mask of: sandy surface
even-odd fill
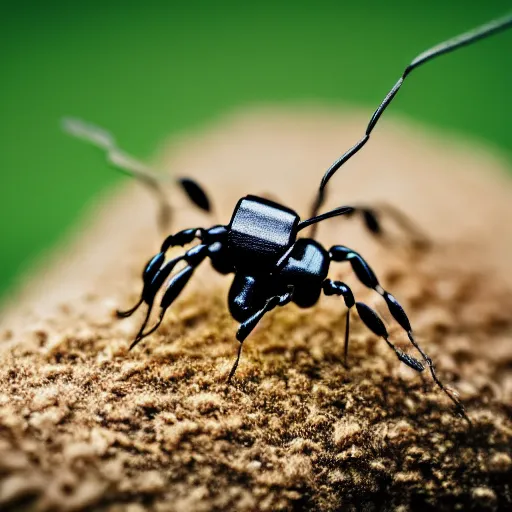
[[[141,268],[159,245],[154,205],[147,193],[134,184],[104,200],[86,225],[21,287],[17,299],[3,308],[0,383],[0,509],[197,511],[220,510],[398,510],[439,509],[509,510],[512,505],[512,272],[511,183],[503,161],[473,143],[425,133],[417,127],[384,120],[365,150],[331,181],[329,206],[387,201],[410,215],[434,241],[430,251],[413,251],[400,235],[392,245],[375,242],[356,220],[327,220],[319,229],[319,238],[327,247],[338,242],[360,251],[371,262],[383,285],[404,304],[421,344],[435,361],[443,381],[459,392],[474,426],[454,416],[451,404],[426,374],[417,375],[399,362],[383,341],[376,338],[354,316],[349,370],[342,365],[345,309],[340,298],[325,298],[312,310],[300,310],[292,305],[269,313],[245,344],[241,365],[231,388],[225,384],[237,348],[235,323],[227,313],[226,298],[230,278],[216,275],[206,262],[168,314],[161,329],[128,354],[127,350],[142,316],[118,321],[113,312],[137,300]],[[197,177],[209,192],[215,206],[214,219],[193,210],[176,191],[170,191],[175,208],[172,230],[227,222],[238,198],[248,193],[266,194],[306,215],[323,170],[364,131],[367,115],[307,109],[290,111],[263,109],[225,119],[201,133],[187,135],[164,146],[157,161],[172,173]],[[358,285],[346,264],[332,265],[332,278],[346,280],[360,298],[381,312],[395,341],[408,350],[406,337],[390,319],[381,298]]]

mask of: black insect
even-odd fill
[[[142,273],[143,287],[140,299],[132,309],[118,313],[120,317],[129,317],[143,304],[147,304],[147,314],[130,348],[158,329],[168,308],[180,294],[196,269],[208,257],[214,269],[223,274],[234,274],[228,300],[230,313],[240,324],[236,337],[240,343],[237,356],[229,376],[230,381],[234,375],[240,358],[243,342],[267,312],[292,302],[303,308],[311,307],[318,301],[322,293],[342,297],[347,308],[345,335],[345,360],[348,352],[350,321],[350,312],[355,308],[361,320],[371,331],[384,340],[402,362],[420,373],[427,364],[434,380],[453,402],[460,414],[465,415],[463,406],[456,396],[440,382],[436,374],[432,361],[415,340],[410,322],[404,310],[395,297],[385,290],[364,258],[355,251],[342,245],[335,245],[327,250],[314,239],[316,225],[323,220],[337,216],[359,214],[364,218],[366,226],[374,234],[382,234],[378,210],[365,207],[343,206],[322,214],[318,213],[325,200],[325,188],[329,180],[343,164],[364,146],[381,115],[395,96],[407,76],[417,67],[433,58],[512,26],[512,16],[507,16],[435,46],[414,59],[372,116],[363,138],[336,161],[324,175],[309,219],[301,221],[297,213],[286,207],[264,198],[249,195],[239,201],[228,224],[205,229],[198,227],[183,230],[166,238],[157,254],[150,259]],[[360,282],[382,296],[392,316],[405,331],[411,343],[420,352],[423,363],[402,351],[391,342],[386,327],[376,312],[366,304],[356,301],[350,288],[344,282],[331,280],[328,276],[331,262],[341,263],[348,262]],[[207,196],[198,184],[190,180],[181,180],[181,185],[192,201],[205,210],[210,209]],[[147,327],[157,294],[167,282],[161,301],[159,319],[152,328]],[[196,239],[199,243],[180,256],[168,260],[166,255],[170,248],[187,245]],[[139,176],[152,185],[156,183],[145,169],[135,166]],[[98,143],[98,138],[86,131],[81,133],[76,124],[67,128]],[[312,226],[310,237],[299,238],[300,231]],[[173,270],[183,261],[184,267],[173,274]],[[99,143],[111,151],[113,145]]]

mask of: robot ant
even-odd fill
[[[147,304],[147,314],[130,348],[158,329],[162,322],[166,311],[181,293],[196,269],[208,257],[214,269],[222,274],[235,274],[228,296],[229,310],[233,318],[241,324],[236,334],[239,345],[237,356],[229,375],[228,382],[232,380],[239,362],[244,341],[267,312],[292,302],[302,308],[312,307],[318,301],[322,293],[342,297],[347,308],[345,332],[345,362],[347,357],[350,327],[350,312],[355,308],[362,322],[376,335],[382,338],[395,353],[399,360],[417,372],[422,372],[428,366],[433,379],[454,404],[457,412],[468,420],[462,403],[438,378],[432,361],[416,341],[410,322],[404,310],[395,297],[385,290],[365,259],[355,251],[342,245],[336,245],[327,250],[314,239],[317,223],[336,216],[361,214],[367,227],[373,234],[380,234],[382,230],[376,210],[371,208],[344,206],[319,214],[325,199],[326,185],[339,168],[365,145],[382,114],[398,92],[405,79],[413,70],[432,59],[501,31],[512,27],[512,15],[508,15],[434,46],[417,56],[408,66],[372,116],[362,139],[335,161],[323,176],[310,218],[302,221],[295,211],[270,200],[250,195],[239,200],[228,225],[217,225],[208,229],[197,227],[183,230],[166,238],[159,251],[146,265],[142,275],[143,287],[139,301],[131,309],[117,312],[119,317],[129,317],[143,304]],[[327,278],[331,262],[348,262],[361,283],[381,295],[394,319],[406,332],[411,343],[421,356],[424,363],[402,351],[391,342],[386,327],[376,312],[366,304],[356,301],[348,284]],[[75,120],[67,120],[65,126],[68,131],[106,149],[111,163],[144,182],[156,193],[161,204],[159,221],[161,226],[165,226],[170,215],[156,175],[140,163],[118,150],[112,137],[107,132]],[[210,209],[208,197],[199,184],[187,178],[177,180],[190,200],[197,206],[206,211]],[[160,305],[160,316],[154,326],[146,330],[156,296],[168,280]],[[167,261],[166,254],[170,248],[187,245],[195,240],[200,242],[184,254]],[[309,238],[297,238],[299,232],[311,226],[312,230]],[[170,276],[179,262],[186,262],[184,268]]]

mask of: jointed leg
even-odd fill
[[[158,224],[160,230],[164,231],[169,225],[171,217],[171,208],[162,185],[164,181],[169,180],[169,177],[155,172],[146,165],[125,152],[118,147],[115,138],[107,131],[101,128],[77,119],[69,118],[64,119],[63,126],[66,131],[74,136],[87,141],[104,150],[110,164],[122,172],[135,178],[150,189],[154,194],[159,205]]]
[[[403,362],[415,370],[421,372],[424,368],[420,362],[402,351],[389,341],[389,336],[386,327],[375,311],[363,303],[359,302],[355,302],[353,294],[349,287],[344,283],[340,281],[334,281],[327,279],[323,284],[323,290],[326,295],[334,295],[343,296],[346,305],[348,309],[345,334],[345,351],[344,355],[345,365],[347,361],[349,336],[349,321],[351,308],[355,305],[361,319],[369,329],[377,335],[385,340],[389,347],[393,349],[399,360]]]
[[[354,296],[350,288],[344,283],[340,281],[333,281],[330,279],[326,279],[323,284],[323,290],[326,296],[332,295],[343,296],[345,304],[348,309],[346,319],[345,335],[344,354],[344,363],[347,367],[349,338],[350,322],[350,310],[355,304]]]
[[[228,379],[228,384],[230,383],[235,373],[238,366],[241,354],[243,342],[256,326],[259,321],[263,318],[264,314],[279,306],[283,306],[287,304],[292,300],[293,292],[293,288],[290,287],[291,289],[281,295],[274,296],[268,299],[263,307],[251,316],[241,324],[237,332],[236,337],[240,343],[236,359],[230,372]]]
[[[224,240],[227,232],[224,226],[216,226],[207,230],[200,228],[194,228],[181,231],[166,238],[162,245],[160,252],[149,261],[143,272],[143,288],[140,299],[134,307],[126,311],[118,311],[118,316],[125,317],[132,315],[144,302],[148,307],[146,316],[136,337],[130,348],[131,349],[142,339],[156,330],[162,321],[166,310],[181,292],[189,280],[195,268],[208,256],[211,246]],[[176,266],[180,261],[185,261],[188,265],[170,279],[160,305],[161,309],[160,318],[156,325],[148,331],[144,332],[150,317],[156,295]],[[165,263],[165,254],[168,249],[174,246],[182,246],[194,240],[194,238],[199,238],[203,243],[192,248],[183,255],[175,258]]]
[[[127,317],[133,314],[143,302],[147,302],[144,297],[151,295],[151,290],[155,289],[153,295],[157,292],[174,267],[182,258],[178,257],[162,266],[165,260],[165,253],[172,247],[183,246],[191,242],[197,237],[201,242],[210,245],[217,241],[222,241],[227,235],[227,229],[223,226],[215,226],[206,231],[202,228],[192,228],[183,230],[166,238],[162,244],[160,252],[151,258],[145,267],[142,275],[143,283],[143,289],[140,299],[135,306],[125,311],[117,311],[118,317]],[[158,287],[155,286],[159,283]]]
[[[389,238],[389,234],[384,229],[380,220],[383,214],[390,217],[396,224],[410,239],[413,245],[419,248],[427,248],[431,243],[429,239],[411,219],[398,209],[389,204],[380,204],[372,207],[362,205],[354,207],[354,211],[347,215],[350,216],[357,214],[361,216],[367,229],[374,235],[381,237]]]
[[[170,177],[154,171],[145,164],[139,161],[119,148],[114,137],[108,131],[78,119],[68,118],[63,120],[63,128],[70,134],[87,141],[104,150],[110,164],[122,172],[138,180],[153,192],[159,204],[158,224],[161,231],[166,231],[170,223],[171,215],[171,207],[163,187],[164,182],[171,182],[175,180]],[[178,178],[176,181],[191,201],[198,207],[204,211],[210,212],[210,201],[201,186],[194,180],[190,178]]]
[[[444,386],[437,376],[434,364],[431,359],[423,350],[415,340],[410,322],[404,310],[395,297],[382,288],[374,272],[365,260],[356,252],[351,249],[344,246],[333,246],[329,252],[332,261],[341,262],[346,261],[350,262],[355,274],[364,285],[380,294],[384,299],[392,316],[407,333],[409,339],[412,344],[419,352],[428,366],[433,379],[454,404],[458,413],[463,416],[469,421],[464,411],[464,407],[458,398],[448,389]],[[365,311],[362,313],[372,322],[373,317]],[[359,306],[357,308],[364,322]],[[373,322],[374,326],[378,323]]]
[[[384,324],[375,311],[363,303],[357,301],[356,306],[359,315],[361,319],[370,330],[385,340],[389,347],[393,349],[399,360],[418,372],[422,372],[425,368],[418,360],[402,351],[389,341],[389,335]]]
[[[195,269],[205,259],[208,254],[208,246],[204,244],[199,244],[191,249],[184,255],[172,260],[158,271],[145,292],[144,296],[144,300],[148,305],[148,311],[145,319],[135,339],[131,345],[130,350],[140,341],[145,337],[154,332],[160,325],[163,320],[166,311],[182,291],[190,279]],[[155,297],[161,287],[177,263],[183,260],[188,264],[176,274],[172,276],[168,283],[160,304],[160,312],[159,319],[155,325],[149,330],[144,332],[146,326],[153,306]]]
[[[405,312],[402,307],[392,295],[382,288],[374,272],[365,260],[358,253],[347,247],[343,246],[332,246],[329,252],[332,261],[339,262],[348,261],[351,265],[354,272],[360,281],[364,285],[380,294],[386,302],[389,310],[394,318],[407,333],[411,341],[416,346],[412,332],[412,328]]]
[[[227,226],[217,225],[207,230],[200,228],[189,228],[167,237],[162,244],[161,248],[161,252],[166,252],[170,247],[183,246],[191,242],[197,238],[203,243],[209,245],[219,241],[224,241],[227,237]]]

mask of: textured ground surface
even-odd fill
[[[233,387],[224,384],[236,351],[236,325],[226,311],[228,279],[214,274],[206,263],[168,314],[163,328],[131,353],[126,352],[141,317],[118,321],[112,312],[136,300],[141,267],[158,245],[152,200],[135,185],[107,200],[91,224],[23,287],[17,300],[4,308],[0,376],[0,507],[45,510],[157,510],[168,511],[248,510],[372,510],[449,509],[504,510],[512,507],[512,277],[511,184],[497,158],[455,140],[427,135],[413,127],[384,121],[367,148],[332,181],[330,205],[386,200],[410,214],[435,241],[430,252],[416,252],[399,240],[392,249],[367,237],[357,220],[331,220],[323,224],[318,235],[324,244],[343,243],[364,253],[383,283],[405,306],[420,341],[437,364],[442,379],[460,392],[474,427],[453,416],[451,404],[426,375],[419,376],[398,362],[392,352],[354,319],[349,370],[342,367],[344,308],[340,299],[324,298],[316,308],[304,311],[292,306],[270,313],[248,340]],[[305,214],[323,169],[363,131],[367,116],[331,115],[321,111],[276,112],[268,110],[228,119],[202,134],[185,137],[162,152],[159,159],[172,173],[197,176],[210,192],[216,207],[215,220],[195,212],[176,191],[173,229],[228,221],[237,199],[247,193],[270,195]],[[332,266],[332,277],[345,280],[385,317],[395,342],[407,348],[406,339],[390,319],[379,297],[359,287],[346,266]]]

